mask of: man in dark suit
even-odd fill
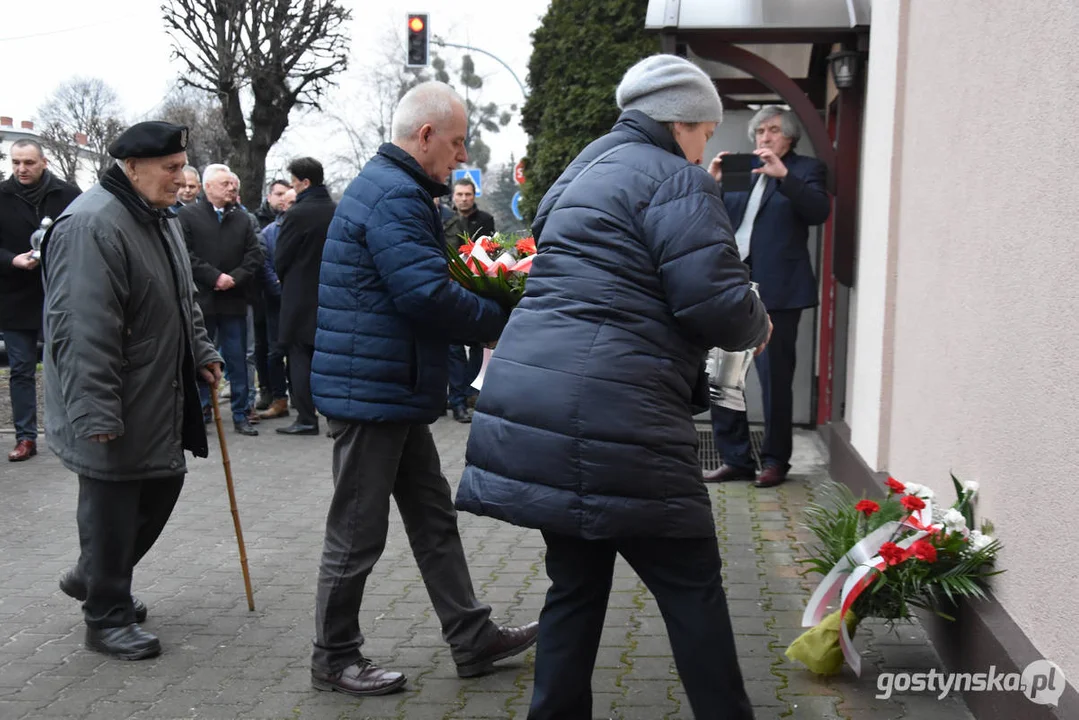
[[[753,480],[756,487],[773,487],[785,481],[792,452],[793,381],[796,362],[797,331],[802,310],[818,304],[818,288],[808,250],[809,227],[824,223],[830,213],[830,200],[825,188],[826,169],[818,160],[794,153],[801,131],[791,112],[772,106],[761,109],[750,122],[749,132],[762,166],[753,171],[758,177],[749,192],[728,192],[723,195],[741,257],[748,264],[774,327],[770,344],[756,359],[764,405],[765,435],[761,450],[762,469],[758,478],[752,454],[746,412],[711,405],[714,440],[724,465],[705,474],[705,481]],[[712,161],[709,170],[718,181],[722,181],[722,153]]]
[[[281,286],[280,311],[278,325],[278,343],[287,348],[288,368],[292,391],[292,399],[299,417],[291,426],[277,429],[277,433],[295,435],[319,435],[319,427],[310,385],[311,365],[314,350],[322,253],[330,223],[337,207],[324,184],[323,166],[315,158],[301,157],[292,161],[288,167],[296,197],[295,203],[285,216],[275,247],[274,267]]]
[[[189,253],[192,271],[198,291],[197,300],[202,311],[207,332],[217,342],[229,371],[230,393],[234,428],[238,434],[257,436],[248,416],[248,374],[246,368],[246,353],[248,345],[247,313],[249,292],[263,263],[262,253],[251,218],[236,203],[236,182],[228,166],[211,163],[203,173],[204,201],[183,207],[178,214]],[[210,388],[204,384],[200,389],[204,418],[210,422]]]

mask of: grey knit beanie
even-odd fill
[[[616,91],[616,103],[621,110],[639,110],[658,122],[721,122],[723,111],[720,97],[708,75],[690,61],[674,55],[662,54],[649,57],[637,63],[626,72]]]

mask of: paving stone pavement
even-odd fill
[[[259,438],[227,436],[257,608],[248,612],[216,439],[209,460],[194,461],[181,500],[161,539],[136,571],[134,591],[151,608],[146,627],[160,636],[165,652],[158,658],[133,664],[107,659],[82,648],[83,627],[77,604],[58,591],[57,576],[76,559],[75,479],[48,450],[30,463],[0,465],[0,720],[61,717],[88,720],[200,718],[228,720],[525,718],[530,697],[533,653],[502,663],[498,673],[472,680],[459,680],[409,549],[402,524],[394,509],[386,549],[368,584],[360,622],[368,639],[363,651],[382,665],[408,673],[406,692],[364,700],[311,690],[309,680],[314,588],[326,510],[331,493],[330,442],[326,437],[280,437],[271,430],[284,421],[263,422]],[[761,491],[742,483],[710,487],[725,566],[725,582],[743,670],[757,717],[886,720],[894,718],[970,719],[962,700],[915,693],[876,700],[876,676],[882,670],[941,668],[939,660],[917,624],[890,634],[879,624],[862,623],[855,638],[866,660],[861,679],[848,670],[834,679],[820,680],[786,660],[782,650],[799,632],[800,615],[811,586],[794,562],[807,535],[800,527],[800,510],[826,475],[823,449],[814,433],[797,436],[792,483]],[[637,720],[693,718],[674,668],[662,620],[654,600],[625,563],[619,562],[593,681],[595,716]],[[521,623],[537,618],[547,586],[541,534],[463,513],[460,528],[479,597],[493,606],[496,622]],[[432,427],[451,484],[460,477],[468,428],[444,418]]]

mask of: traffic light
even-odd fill
[[[428,14],[424,13],[408,15],[407,38],[407,67],[419,67],[428,65],[429,55]]]

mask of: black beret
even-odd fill
[[[124,131],[108,146],[108,153],[116,159],[161,157],[185,151],[187,143],[188,131],[187,127],[160,121],[147,121],[135,124]]]

